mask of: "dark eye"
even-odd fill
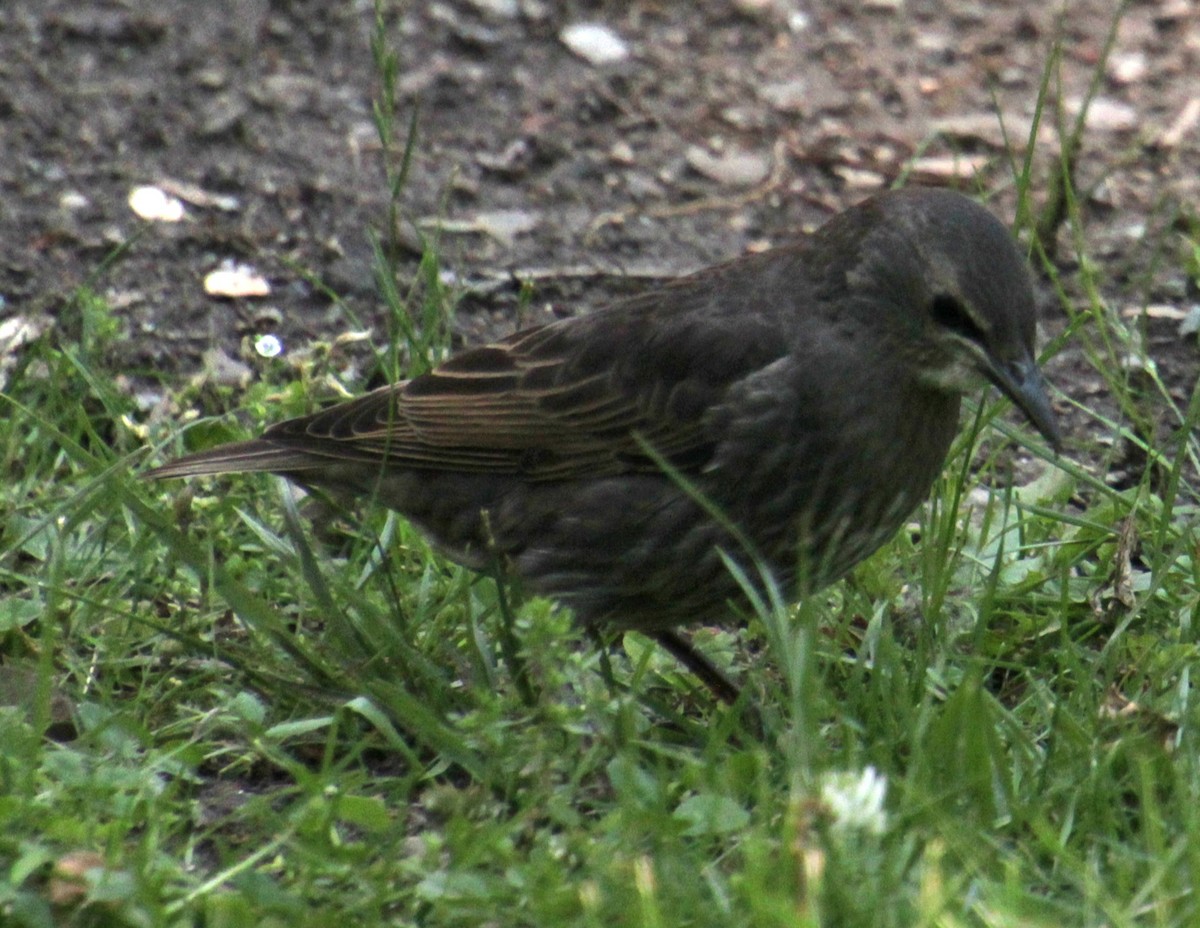
[[[960,302],[954,297],[944,294],[934,296],[930,310],[931,316],[935,323],[945,329],[962,337],[981,344],[985,337],[984,333]]]

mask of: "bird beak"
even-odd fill
[[[986,376],[1022,411],[1056,452],[1060,449],[1062,437],[1046,391],[1045,382],[1033,358],[1028,355],[1016,362],[1005,364],[992,361],[987,365]]]

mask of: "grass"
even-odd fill
[[[600,651],[551,603],[509,601],[492,582],[439,560],[405,522],[370,505],[340,516],[264,477],[148,486],[133,477],[149,446],[206,445],[308,407],[314,371],[269,365],[250,390],[186,387],[175,402],[212,413],[177,437],[171,424],[148,424],[116,382],[118,323],[94,294],[78,293],[70,331],[27,344],[6,376],[0,446],[8,479],[0,491],[0,923],[16,925],[574,925],[1187,926],[1200,923],[1200,786],[1189,675],[1197,657],[1196,396],[1180,410],[1152,379],[1149,390],[1112,371],[1130,336],[1093,290],[1066,337],[1084,341],[1119,402],[1120,421],[1096,420],[1109,435],[1141,446],[1148,462],[1139,482],[1118,492],[1096,477],[1109,462],[1058,459],[1035,484],[1008,490],[1009,427],[987,407],[960,440],[931,500],[914,525],[842,583],[794,608],[765,604],[744,630],[698,632],[705,649],[730,666],[763,714],[764,737],[755,738],[647,642],[631,635],[612,656],[616,685],[603,682]],[[439,290],[432,248],[418,290],[395,294],[399,333],[381,367],[434,360],[450,296]],[[1168,422],[1155,443],[1135,423]]]

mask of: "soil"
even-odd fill
[[[397,147],[416,106],[415,157],[399,198],[402,244],[442,223],[439,248],[443,268],[463,294],[455,322],[462,340],[475,343],[544,317],[586,311],[614,295],[785,239],[898,179],[955,186],[983,195],[1007,222],[1016,214],[1014,168],[1021,169],[1047,62],[1059,48],[1030,162],[1034,210],[1051,200],[1067,127],[1096,81],[1075,166],[1079,216],[1089,262],[1079,262],[1069,226],[1059,229],[1055,262],[1071,305],[1084,312],[1090,287],[1131,333],[1115,360],[1137,371],[1150,361],[1179,403],[1187,403],[1197,372],[1197,341],[1179,330],[1197,297],[1189,274],[1200,172],[1200,16],[1192,0],[1132,2],[1112,32],[1117,2],[1074,0],[1060,17],[1054,4],[998,0],[742,0],[597,2],[538,0],[384,1],[381,14],[398,61]],[[374,273],[371,233],[389,239],[385,155],[371,114],[381,83],[370,49],[376,14],[367,0],[159,0],[4,0],[0,22],[0,315],[63,324],[74,291],[85,283],[106,298],[121,324],[121,361],[150,404],[217,355],[259,364],[248,337],[277,333],[287,353],[362,327],[387,332]],[[1087,325],[1078,328],[1046,368],[1079,448],[1092,427],[1067,399],[1105,408],[1107,390],[1089,354]],[[205,293],[204,275],[230,261],[249,265],[269,282],[269,296],[231,299]],[[598,63],[567,47],[565,28],[585,21],[604,25],[625,43],[626,57]],[[130,191],[156,184],[186,201],[183,221],[146,223],[130,210]],[[1047,296],[1043,313],[1044,338],[1063,332],[1069,316],[1063,300]],[[401,247],[393,259],[402,288],[419,273],[417,249]],[[534,281],[533,301],[521,302],[521,279]]]

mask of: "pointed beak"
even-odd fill
[[[986,372],[988,377],[1026,416],[1055,451],[1060,450],[1062,437],[1046,391],[1045,382],[1033,358],[1028,355],[1016,362],[1004,364],[992,360]]]

